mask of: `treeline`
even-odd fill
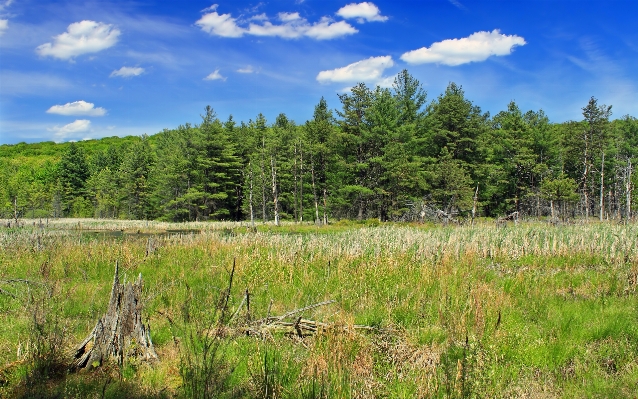
[[[261,113],[249,122],[221,121],[210,107],[206,107],[200,124],[188,124],[150,136],[60,144],[46,143],[0,147],[0,203],[3,217],[80,217],[158,219],[174,221],[211,220],[289,220],[325,223],[333,219],[421,220],[503,216],[516,212],[522,216],[629,218],[633,215],[638,154],[638,121],[629,115],[611,121],[612,107],[599,104],[593,96],[582,109],[583,120],[552,124],[542,110],[524,112],[512,101],[505,110],[491,117],[466,98],[462,88],[452,82],[442,94],[428,102],[423,86],[405,70],[397,76],[392,89],[357,84],[346,94],[339,95],[340,107],[333,112],[323,98],[316,105],[312,119],[299,126],[282,114],[270,123]]]

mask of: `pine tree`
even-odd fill
[[[63,154],[57,166],[57,175],[61,191],[60,195],[63,214],[67,216],[71,215],[75,202],[82,202],[87,194],[85,188],[86,182],[89,177],[89,169],[84,151],[75,142],[70,142],[68,148]]]

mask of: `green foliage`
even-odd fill
[[[582,110],[583,120],[551,124],[543,111],[523,110],[513,101],[492,117],[466,97],[463,87],[451,82],[445,91],[429,102],[420,82],[404,70],[397,75],[391,88],[369,87],[362,82],[338,97],[341,106],[333,111],[321,97],[310,120],[298,125],[281,112],[271,124],[262,113],[249,122],[236,122],[231,115],[224,123],[208,105],[198,125],[187,124],[150,136],[100,139],[73,143],[43,143],[0,146],[0,215],[6,218],[85,216],[132,219],[159,219],[169,221],[228,220],[273,221],[311,221],[321,226],[340,219],[377,219],[381,221],[436,221],[441,212],[467,217],[497,217],[518,212],[519,216],[539,218],[551,215],[557,204],[563,217],[633,218],[638,192],[634,188],[638,180],[634,167],[638,162],[638,121],[629,115],[611,122],[611,106],[600,105],[594,96]],[[552,200],[542,185],[566,177],[576,182],[578,199]]]

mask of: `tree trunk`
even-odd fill
[[[599,219],[602,223],[604,215],[604,168],[605,154],[603,150],[602,155],[601,167],[600,180],[600,195],[599,204],[600,210]]]
[[[326,208],[327,210],[327,191],[324,187],[323,194],[323,224],[326,225],[328,224],[327,213]]]
[[[300,148],[300,202],[299,221],[303,223],[303,206],[304,202],[303,191],[303,181],[304,173],[303,169],[304,165],[303,160],[303,148]]]
[[[627,220],[631,220],[631,172],[632,174],[631,165],[631,159],[627,159],[627,172],[625,172],[625,194],[627,202],[627,208],[626,212]]]
[[[273,196],[274,214],[275,225],[279,227],[279,219],[278,200],[276,170],[275,162],[273,157],[271,156],[270,162],[271,164],[272,189]]]
[[[262,197],[262,220],[264,224],[267,220],[266,215],[266,200],[265,185],[266,187],[265,178],[264,152],[265,150],[265,138],[262,139],[262,140],[261,167],[261,175]]]
[[[293,190],[294,188],[293,196],[294,202],[293,213],[294,221],[297,222],[298,218],[298,177],[297,154],[297,142],[294,145],[294,160],[293,169],[294,181]]]
[[[472,218],[472,225],[474,225],[474,221],[475,219],[477,206],[478,196],[478,192],[479,188],[478,184],[477,184],[474,197],[473,198]]]
[[[316,224],[320,224],[317,193],[316,194],[315,178],[314,167],[314,163],[311,159],[311,170],[312,186],[313,194],[315,209],[315,222]]]
[[[251,228],[254,229],[255,227],[254,215],[253,200],[253,180],[254,175],[253,172],[252,165],[249,161],[249,166],[248,164],[249,170],[249,206],[250,212]]]
[[[17,194],[14,198],[14,217],[16,225],[17,227],[18,223],[18,219],[17,204]]]
[[[119,284],[119,267],[116,261],[115,274],[107,312],[98,322],[90,334],[74,351],[74,360],[72,364],[73,369],[98,367],[109,358],[115,358],[120,366],[124,363],[125,358],[134,357],[147,361],[153,361],[158,359],[150,335],[150,328],[142,323],[142,305],[141,301],[142,287],[141,273],[135,283]],[[93,344],[87,352],[87,347],[92,340]]]

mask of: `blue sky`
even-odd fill
[[[271,123],[281,111],[300,124],[308,120],[322,95],[332,109],[340,106],[337,94],[362,81],[370,85],[389,85],[397,73],[405,68],[422,83],[429,100],[435,99],[451,81],[463,86],[468,99],[494,115],[514,99],[523,111],[543,109],[553,122],[582,119],[581,109],[593,95],[603,104],[612,105],[613,117],[638,116],[638,1],[504,0],[479,1],[459,0],[377,0],[370,2],[319,0],[223,1],[160,1],[0,0],[0,144],[51,140],[57,142],[112,136],[151,134],[189,122],[197,125],[206,105],[211,105],[223,121],[231,114],[236,121],[247,121],[262,112]]]

